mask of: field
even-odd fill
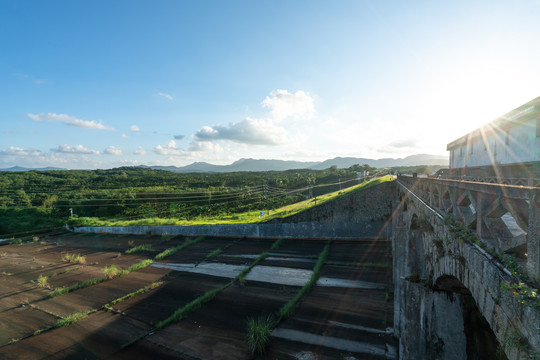
[[[311,240],[201,237],[197,238],[64,233],[23,243],[0,246],[0,358],[15,359],[73,358],[96,359],[110,358],[121,359],[246,359],[254,356],[271,359],[382,359],[395,357],[395,342],[392,331],[393,311],[391,276],[391,248],[389,242],[375,239],[339,240]],[[249,340],[248,322],[250,318],[267,320],[268,342],[254,346]]]
[[[351,182],[348,183],[346,188],[328,193],[312,198],[276,208],[269,211],[267,209],[264,217],[260,217],[260,210],[265,208],[245,212],[202,217],[188,220],[176,218],[146,218],[134,220],[126,220],[104,219],[84,217],[74,219],[71,223],[78,226],[142,226],[147,225],[151,226],[160,225],[190,225],[221,224],[245,224],[266,222],[276,218],[280,218],[287,217],[333,200],[335,200],[358,191],[367,189],[371,187],[387,181],[393,181],[394,177],[390,175],[385,175],[351,186]]]

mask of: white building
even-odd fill
[[[537,177],[540,172],[540,96],[493,121],[455,140],[447,145],[447,150],[451,152],[449,165],[451,173],[465,175],[483,175],[500,176]]]

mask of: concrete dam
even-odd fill
[[[77,228],[76,231],[144,233],[151,229],[155,234],[219,235],[261,237],[358,239],[363,237],[391,241],[393,261],[394,336],[399,344],[399,350],[391,357],[403,359],[536,359],[540,353],[540,313],[535,291],[538,287],[539,188],[400,176],[396,181],[384,183],[319,206],[287,218],[264,224],[208,226],[166,226],[123,228]]]

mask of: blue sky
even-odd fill
[[[400,157],[419,153],[446,154],[446,143],[540,95],[540,24],[540,0],[492,1],[108,1],[4,1],[0,5],[0,168],[9,166],[81,168],[108,168],[129,165],[186,165],[199,160],[224,165],[244,157],[315,161],[341,156],[377,158]]]

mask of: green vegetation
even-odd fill
[[[204,260],[201,262],[205,262],[214,257],[220,256],[223,251],[222,249],[216,249],[212,251],[203,259]]]
[[[49,287],[48,278],[47,276],[39,275],[37,282],[38,286],[42,287],[43,288],[47,288]]]
[[[302,298],[307,295],[318,279],[322,268],[326,262],[330,248],[330,240],[319,255],[310,280],[297,292],[295,296],[280,308],[277,315],[277,320],[274,320],[273,316],[263,316],[256,318],[248,318],[247,323],[247,329],[246,340],[252,356],[259,355],[263,355],[270,338],[271,331],[284,320],[292,315]],[[279,239],[274,243],[277,249],[284,239]],[[262,253],[258,260],[263,255]]]
[[[201,307],[213,299],[222,291],[229,287],[237,280],[241,282],[240,278],[243,278],[245,282],[245,277],[249,271],[267,256],[267,251],[258,257],[249,267],[243,270],[236,278],[219,288],[211,290],[175,311],[171,316],[159,322],[156,326],[157,329],[161,329],[173,323],[180,321],[193,311]],[[272,246],[276,245],[276,249],[282,243],[282,239],[278,239]]]
[[[134,220],[127,219],[123,220],[90,218],[86,217],[77,218],[77,224],[81,226],[145,226],[168,225],[193,225],[216,224],[242,224],[266,222],[276,218],[280,218],[290,216],[314,207],[350,194],[354,192],[366,189],[384,182],[393,180],[393,176],[388,175],[378,178],[340,190],[318,196],[317,197],[295,202],[289,205],[284,206],[271,210],[269,215],[260,218],[260,209],[237,213],[223,213],[216,215],[212,215],[187,219],[185,218],[158,218],[154,217]]]
[[[241,284],[245,283],[245,281],[246,277],[249,272],[269,255],[269,252],[264,252],[259,255],[252,263],[249,267],[245,268],[238,274],[236,278]],[[272,251],[277,249],[281,246],[285,239],[281,238],[277,240],[276,240],[271,247]]]
[[[201,296],[187,304],[181,308],[177,309],[173,314],[166,319],[159,322],[156,326],[157,329],[161,329],[169,325],[169,324],[177,322],[183,319],[188,314],[197,309],[201,307],[213,299],[222,291],[228,287],[233,283],[230,282],[219,288],[211,290],[207,292]]]
[[[504,290],[511,291],[513,296],[518,302],[524,306],[528,306],[535,309],[535,310],[540,311],[540,295],[537,289],[533,288],[522,282],[513,283],[511,282],[501,282],[501,289]]]
[[[266,258],[269,254],[268,252],[264,252],[259,255],[253,262],[249,267],[245,268],[241,271],[237,277],[238,281],[243,284],[248,273],[257,265]]]
[[[539,290],[527,283],[530,279],[527,273],[521,267],[513,256],[508,254],[498,253],[491,249],[479,239],[476,236],[473,232],[462,223],[456,220],[453,214],[447,214],[444,218],[445,223],[447,224],[451,234],[454,238],[461,242],[467,242],[476,244],[487,252],[510,270],[514,278],[511,282],[502,282],[501,289],[511,291],[515,299],[524,306],[531,307],[540,312],[540,301]]]
[[[143,288],[137,290],[131,293],[125,295],[112,301],[104,306],[104,308],[111,309],[113,305],[123,301],[140,294],[147,292],[156,288],[164,284],[161,281],[159,282],[155,282]]]
[[[62,258],[63,261],[66,262],[80,264],[84,264],[86,263],[86,259],[85,257],[80,255],[81,254],[65,254]]]
[[[112,266],[107,266],[103,269],[103,273],[106,279],[112,279],[116,277],[120,274],[120,270],[121,271],[119,267],[115,265],[110,265]]]
[[[132,248],[125,251],[126,254],[130,254],[140,252],[147,252],[154,251],[154,250],[151,244],[144,244]]]
[[[117,266],[113,265],[104,268],[104,277],[95,278],[82,282],[77,283],[72,285],[68,287],[64,287],[58,288],[51,292],[48,296],[50,298],[58,296],[80,289],[97,284],[116,277],[120,277],[130,273],[130,272],[139,270],[152,264],[154,260],[147,259],[133,265],[124,270],[120,270]]]
[[[165,258],[173,255],[187,247],[188,247],[197,243],[205,239],[205,236],[201,236],[191,240],[187,240],[182,244],[173,248],[166,249],[166,250],[156,255],[155,258],[157,260],[161,260]]]
[[[256,355],[260,356],[264,354],[267,344],[269,341],[274,322],[271,315],[265,317],[263,316],[256,318],[248,318],[247,323],[247,341],[252,357]]]
[[[33,335],[38,335],[47,331],[62,327],[68,326],[85,318],[89,315],[98,311],[102,309],[111,309],[113,305],[130,298],[143,293],[147,292],[160,286],[164,283],[162,282],[154,282],[152,284],[116,299],[98,309],[93,309],[83,312],[77,312],[66,317],[58,320],[55,324],[46,328],[35,331]]]
[[[274,326],[276,326],[292,314],[303,297],[308,294],[312,287],[314,286],[320,275],[320,271],[324,265],[328,256],[329,251],[330,247],[330,241],[319,255],[316,265],[314,266],[312,275],[310,279],[298,292],[291,300],[281,307],[278,313],[278,318]]]
[[[48,171],[4,172],[0,178],[0,233],[4,238],[30,237],[43,233],[62,230],[67,221],[71,225],[137,225],[186,224],[238,223],[265,221],[273,217],[290,215],[295,209],[285,209],[291,213],[274,214],[274,210],[305,200],[313,206],[324,200],[324,194],[337,192],[356,183],[356,171],[369,170],[373,176],[386,173],[367,166],[356,165],[346,169],[330,168],[326,170],[313,170],[305,169],[285,171],[189,174],[130,167],[107,170],[83,171]],[[266,209],[272,216],[259,218],[259,212]],[[69,208],[74,210],[71,218]]]
[[[201,262],[205,262],[209,260],[222,254],[224,250],[225,250],[232,246],[243,239],[244,238],[240,238],[228,244],[222,249],[216,249],[210,252]]]
[[[280,248],[279,247],[283,244],[283,242],[286,240],[283,238],[278,239],[273,245],[272,244],[271,250],[275,250]]]
[[[38,335],[42,333],[53,329],[71,325],[71,324],[76,322],[85,318],[90,314],[95,312],[98,310],[93,309],[92,310],[84,312],[78,312],[70,315],[65,318],[61,319],[60,319],[53,325],[47,328],[38,330],[34,332],[34,335]]]

